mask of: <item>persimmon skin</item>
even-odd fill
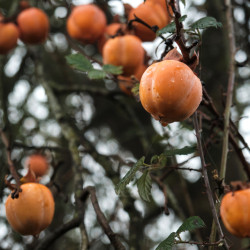
[[[131,20],[135,18],[134,14],[135,15],[142,20],[151,26],[153,26],[157,25],[160,29],[164,27],[170,22],[170,18],[164,10],[164,8],[158,3],[156,3],[152,1],[145,1],[147,2],[141,4],[136,8],[132,9],[129,14],[129,18],[127,19]],[[152,41],[156,38],[156,34],[151,30],[144,25],[142,24],[137,22],[133,22],[134,32],[135,30],[135,35],[139,37],[142,41]]]
[[[249,206],[250,198],[250,189],[245,189],[243,190],[239,190],[234,192],[230,192],[226,194],[223,198],[221,202],[220,211],[221,218],[227,230],[232,234],[238,237],[244,238],[246,237],[250,237],[250,204]]]
[[[161,5],[161,6],[164,10],[164,11],[167,15],[168,17],[170,12],[171,16],[173,13],[172,14],[172,9],[169,5],[169,7],[167,10],[166,0],[146,0],[148,1],[156,3],[160,5]],[[170,16],[168,19],[171,18]]]
[[[101,53],[102,53],[102,51],[103,47],[107,40],[111,38],[111,36],[117,35],[115,34],[117,33],[119,29],[124,30],[125,30],[125,25],[121,23],[112,23],[108,25],[107,25],[104,32],[100,38],[98,40],[98,48]]]
[[[22,192],[19,193],[19,197],[16,199],[12,199],[10,194],[8,197],[5,204],[6,214],[7,219],[13,229],[17,232],[23,235],[37,235],[51,224],[54,214],[54,199],[50,190],[45,186],[41,184],[37,183],[27,183],[22,185],[21,186]]]
[[[106,42],[103,48],[103,60],[104,64],[112,64],[118,66],[123,66],[123,74],[124,76],[128,76],[132,75],[136,72],[138,67],[143,63],[144,57],[144,50],[141,43],[141,40],[137,37],[133,35],[124,35],[126,36],[121,36],[110,39]]]
[[[0,54],[6,54],[11,50],[16,47],[19,36],[19,31],[16,25],[12,23],[0,23]]]
[[[49,167],[49,164],[45,156],[38,154],[34,154],[30,156],[29,156],[26,163],[27,167],[28,167],[35,173],[36,177],[40,177],[45,175],[48,171]]]
[[[153,118],[160,121],[163,126],[173,122],[185,120],[193,114],[198,107],[202,99],[202,86],[200,80],[186,64],[173,60],[166,60],[150,65],[142,76],[140,83],[139,92],[141,103],[145,110],[151,114]]]
[[[17,22],[20,32],[20,38],[24,43],[31,44],[36,44],[43,43],[47,38],[49,30],[49,21],[48,17],[42,10],[38,8],[33,7],[24,10],[19,14],[17,18]]]
[[[96,6],[92,4],[86,4],[88,5],[83,5],[77,6],[75,7],[70,15],[67,20],[67,31],[70,37],[84,43],[90,43],[90,44],[95,42],[101,37],[105,30],[107,21],[104,13],[101,9]]]

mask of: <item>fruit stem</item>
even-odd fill
[[[211,211],[212,211],[213,218],[216,224],[220,237],[220,239],[224,241],[225,248],[229,250],[229,246],[226,240],[221,227],[216,209],[215,202],[214,204],[213,196],[209,180],[207,170],[205,161],[204,154],[201,141],[201,131],[198,123],[197,114],[197,110],[194,114],[193,119],[194,126],[196,134],[197,140],[198,149],[200,157],[202,169],[202,173],[204,180],[205,187],[209,203]]]
[[[129,21],[128,24],[128,28],[131,29],[132,29],[132,23],[135,22],[141,23],[143,25],[154,32],[154,33],[158,32],[156,31],[160,29],[159,28],[157,25],[151,26],[141,19],[134,14],[134,16],[135,18]],[[166,39],[161,35],[158,36],[160,37],[164,40]]]

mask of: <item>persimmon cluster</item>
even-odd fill
[[[27,44],[36,44],[43,43],[46,39],[48,35],[49,29],[49,19],[45,12],[38,8],[31,7],[27,4],[23,10],[19,12],[18,17],[14,20],[9,20],[0,15],[0,54],[6,54],[16,47],[18,39]]]
[[[160,121],[163,126],[169,123],[186,119],[192,115],[198,107],[202,98],[202,86],[199,79],[188,66],[179,60],[169,60],[155,63],[148,68],[148,58],[141,42],[152,42],[156,37],[155,31],[164,27],[170,23],[174,13],[165,0],[148,0],[134,8],[130,7],[127,16],[127,24],[116,22],[107,25],[105,14],[101,9],[92,4],[83,5],[75,7],[67,20],[67,29],[68,33],[72,38],[84,43],[97,43],[98,49],[102,55],[104,64],[110,64],[123,67],[123,73],[118,78],[119,85],[122,91],[129,95],[132,95],[131,90],[135,82],[133,79],[137,79],[140,83],[139,93],[141,102],[145,110],[149,112],[154,118]]]
[[[93,4],[87,4],[74,7],[67,21],[67,29],[68,33],[72,38],[84,43],[97,43],[98,48],[103,57],[104,64],[110,64],[123,67],[123,74],[118,77],[121,89],[127,94],[131,94],[130,90],[133,84],[131,82],[131,76],[134,76],[138,80],[140,80],[143,73],[147,67],[146,53],[142,45],[142,41],[152,41],[156,38],[156,34],[152,30],[137,22],[132,22],[132,29],[128,27],[125,23],[119,23],[117,20],[108,25],[105,14],[100,8]],[[128,22],[132,21],[136,16],[143,20],[150,26],[156,26],[161,29],[171,21],[171,18],[167,11],[167,8],[165,0],[148,0],[135,8],[129,7]]]

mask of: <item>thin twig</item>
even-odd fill
[[[242,152],[242,150],[239,146],[237,142],[235,137],[237,136],[244,146],[246,148],[249,150],[249,147],[242,136],[239,132],[235,125],[231,120],[230,122],[230,129],[233,130],[229,132],[229,138],[230,142],[234,148],[234,149],[238,156],[243,166],[248,178],[249,181],[250,179],[250,168],[249,164],[246,160]],[[220,114],[217,110],[211,98],[205,89],[204,87],[203,89],[203,94],[205,98],[205,100],[203,103],[215,117],[218,121],[219,126],[222,130],[224,127],[223,122],[221,122],[221,118]]]
[[[167,215],[171,214],[169,213],[168,204],[168,199],[167,190],[165,185],[161,180],[161,179],[151,174],[151,178],[156,182],[162,191],[163,192],[165,201],[164,202],[164,213]]]
[[[20,178],[17,173],[14,165],[11,159],[11,150],[8,139],[7,138],[4,132],[0,129],[0,132],[1,138],[5,146],[6,150],[7,160],[9,168],[11,174],[15,180],[16,184],[15,187],[16,187],[12,193],[11,196],[13,199],[19,197],[19,192],[21,192],[22,191],[20,187],[21,183],[20,182]]]
[[[217,246],[223,242],[221,241],[214,242],[210,243],[208,242],[204,242],[188,241],[176,241],[175,244],[186,244],[195,245],[199,246],[199,245],[204,247],[207,246]]]
[[[125,250],[125,248],[121,242],[118,235],[114,233],[109,225],[107,220],[105,216],[101,210],[96,196],[96,191],[94,187],[90,186],[87,187],[83,189],[82,197],[84,200],[89,193],[90,197],[94,209],[97,216],[97,219],[104,231],[106,235],[107,235],[115,249],[120,250]]]
[[[80,216],[78,217],[77,217],[55,229],[51,234],[47,236],[39,243],[35,249],[36,250],[44,250],[48,249],[51,244],[61,236],[65,233],[71,230],[72,229],[79,227],[81,223],[83,218]]]
[[[226,240],[221,227],[218,216],[213,198],[213,194],[211,189],[207,171],[204,155],[201,141],[201,137],[200,133],[201,133],[198,123],[197,114],[197,112],[195,112],[193,117],[193,121],[197,139],[198,150],[200,155],[201,162],[202,168],[202,172],[204,180],[205,187],[209,203],[212,213],[214,219],[220,236],[220,239],[224,241],[224,246],[225,244],[226,249],[229,249],[229,246]]]

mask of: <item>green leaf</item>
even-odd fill
[[[163,28],[157,31],[157,33],[156,33],[158,36],[165,33],[175,33],[176,31],[176,25],[174,21],[172,22]],[[185,16],[181,16],[179,19],[180,22],[183,22],[187,17],[187,15],[183,15]]]
[[[150,176],[149,171],[145,171],[142,176],[138,179],[137,184],[138,191],[141,198],[145,201],[150,202],[151,200],[151,195],[152,181]]]
[[[187,155],[195,152],[196,150],[196,146],[185,146],[184,148],[178,149],[174,149],[168,150],[163,153],[163,155],[167,156],[182,155]]]
[[[133,179],[136,173],[143,164],[145,159],[144,155],[143,157],[139,159],[127,173],[122,179],[116,186],[115,188],[115,192],[119,195]]]
[[[157,250],[172,250],[172,247],[173,249],[176,233],[174,232],[172,232],[165,240],[160,243],[156,249]]]
[[[223,25],[219,22],[217,22],[217,20],[213,17],[211,17],[207,16],[209,17],[204,17],[193,23],[190,27],[190,28],[195,30],[196,29],[205,29],[210,27],[221,28],[222,26]]]
[[[110,73],[115,75],[119,75],[123,73],[122,66],[117,66],[109,64],[105,64],[104,66],[103,64],[103,71],[107,72],[105,73]]]
[[[87,72],[92,69],[93,69],[93,67],[91,63],[86,57],[81,54],[77,53],[79,54],[73,54],[66,56],[67,63],[75,69],[80,71]]]
[[[88,77],[91,79],[104,79],[106,75],[106,74],[103,70],[95,69],[90,69],[92,70],[88,71]]]
[[[178,229],[176,233],[179,234],[182,232],[186,231],[190,231],[190,232],[195,230],[196,229],[202,228],[206,226],[203,220],[198,216],[192,216],[194,217],[190,217],[183,222],[183,223]]]

